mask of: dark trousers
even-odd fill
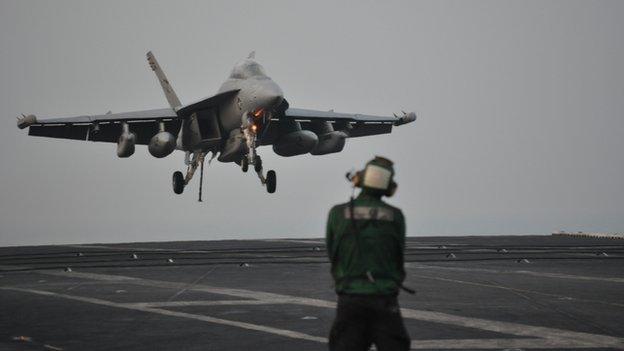
[[[411,341],[403,322],[396,296],[348,295],[339,295],[336,316],[330,332],[329,347],[330,351],[367,351],[373,343],[379,351],[409,350]]]

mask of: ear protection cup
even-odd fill
[[[388,197],[392,197],[395,193],[397,189],[398,185],[396,182],[392,181],[391,182],[389,186],[384,195]]]
[[[353,185],[356,187],[361,187],[364,175],[364,171],[357,171],[352,178]]]

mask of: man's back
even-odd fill
[[[381,201],[382,196],[392,196],[398,187],[393,179],[394,173],[393,162],[380,156],[368,162],[364,170],[348,176],[354,187],[362,188],[360,195],[349,202],[335,206],[330,210],[326,234],[326,244],[338,298],[336,316],[330,332],[329,347],[331,351],[367,351],[372,343],[381,351],[410,350],[410,339],[402,319],[398,302],[398,287],[408,290],[402,284],[404,277],[405,222],[402,211]]]
[[[354,201],[334,206],[330,212],[327,225],[326,241],[328,254],[332,263],[332,272],[338,293],[380,295],[396,294],[399,286],[404,280],[403,255],[405,244],[405,222],[402,212],[398,209],[383,202],[380,197],[370,192],[363,191]],[[356,220],[351,220],[351,212]]]

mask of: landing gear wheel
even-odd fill
[[[179,171],[177,171],[173,173],[172,181],[173,189],[174,193],[179,194],[183,192],[185,185],[184,175]]]
[[[244,173],[246,173],[248,171],[249,165],[249,161],[247,157],[243,157],[241,161],[241,168]]]
[[[261,156],[255,156],[254,163],[254,168],[255,172],[259,173],[262,172],[263,167],[262,166],[262,161],[260,157]]]
[[[276,190],[276,174],[274,170],[270,170],[267,172],[266,179],[266,184],[267,192],[270,193],[274,193]]]

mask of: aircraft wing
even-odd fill
[[[98,115],[88,115],[73,117],[40,119],[32,115],[19,118],[17,124],[20,129],[29,128],[29,135],[45,137],[106,142],[117,142],[121,132],[123,122],[128,123],[130,130],[137,135],[136,144],[148,145],[152,136],[159,132],[158,121],[164,121],[165,129],[176,136],[181,126],[181,120],[172,108],[160,109]]]
[[[416,119],[416,115],[412,112],[403,114],[403,116],[380,116],[359,114],[341,113],[336,112],[294,108],[287,108],[284,112],[281,118],[287,118],[296,120],[302,124],[302,128],[307,129],[306,125],[316,122],[329,122],[333,124],[334,130],[344,131],[350,137],[357,137],[371,135],[390,133],[393,126],[396,126],[412,122]]]

